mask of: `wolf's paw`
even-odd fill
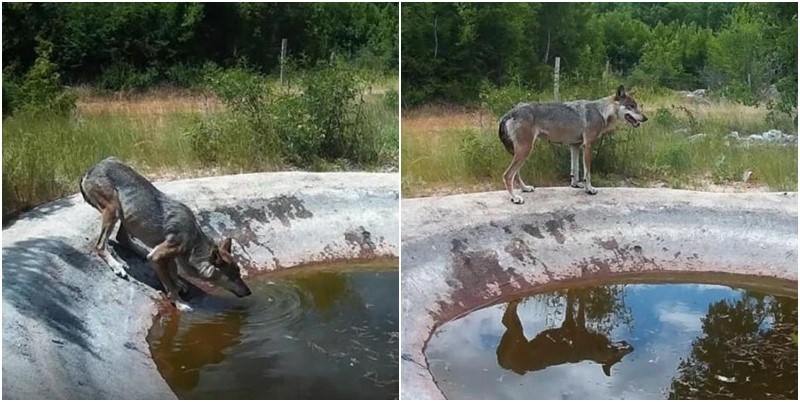
[[[130,279],[127,273],[127,265],[119,262],[114,261],[116,262],[110,262],[109,264],[114,274],[122,279],[126,280]],[[113,261],[115,260],[110,260]]]
[[[176,308],[180,311],[185,312],[189,312],[193,310],[189,305],[181,301],[175,301],[174,303]]]
[[[524,202],[524,200],[521,196],[517,195],[513,195],[511,198],[511,202],[515,204],[523,204]]]
[[[525,186],[521,186],[521,191],[524,192],[532,192],[534,191],[534,187],[529,185],[523,185]]]
[[[578,182],[573,182],[569,185],[573,188],[584,188],[584,182],[580,181],[576,181]]]
[[[596,189],[592,187],[586,187],[585,190],[586,193],[590,195],[594,195],[598,193],[597,189]]]

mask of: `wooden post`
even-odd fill
[[[283,37],[281,44],[280,66],[280,85],[284,87],[284,70],[285,58],[287,46],[287,39]]]
[[[438,14],[435,15],[434,24],[434,41],[435,43],[434,54],[433,58],[436,59],[438,54]]]
[[[557,102],[559,101],[559,79],[560,61],[560,57],[556,56],[558,57],[555,57],[554,80],[554,101]]]

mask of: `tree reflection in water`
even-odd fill
[[[797,326],[798,322],[797,299],[775,297],[747,291],[737,300],[721,300],[710,305],[707,314],[702,320],[703,335],[693,341],[691,355],[679,364],[677,377],[673,378],[669,394],[669,399],[759,399],[763,398],[786,399],[797,399]]]

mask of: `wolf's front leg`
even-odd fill
[[[156,274],[163,286],[168,299],[181,311],[190,311],[191,307],[182,301],[179,292],[179,286],[174,282],[173,278],[178,273],[171,273],[170,270],[177,270],[177,259],[181,258],[181,248],[178,242],[169,236],[164,242],[156,246],[147,256],[153,264]]]
[[[179,272],[178,257],[170,261],[170,266],[168,271],[174,283],[178,289],[181,296],[186,296],[189,290],[189,287],[184,279],[180,276]]]
[[[591,184],[591,171],[592,149],[592,144],[585,141],[583,153],[584,169],[584,189],[587,194],[594,195],[598,192]]]
[[[574,188],[583,188],[583,182],[579,178],[580,174],[579,169],[580,144],[570,144],[570,157],[571,159],[570,176],[571,181],[570,186]]]

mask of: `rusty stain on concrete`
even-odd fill
[[[764,276],[787,282],[786,289],[797,288],[797,194],[722,194],[660,189],[605,189],[595,197],[587,197],[565,188],[539,188],[532,196],[537,202],[513,206],[501,192],[403,200],[402,313],[402,357],[413,364],[401,364],[402,399],[439,399],[444,397],[426,367],[424,349],[428,338],[437,325],[484,306],[537,289],[550,288],[577,280],[592,281],[636,275],[670,275],[674,273],[705,272]]]

